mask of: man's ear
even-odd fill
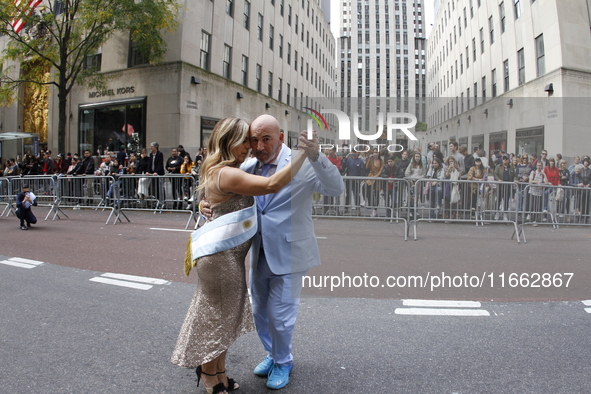
[[[279,139],[283,144],[284,140],[284,134],[285,133],[281,132],[279,134]]]

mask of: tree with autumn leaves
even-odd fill
[[[95,54],[104,43],[116,33],[129,33],[137,51],[152,63],[161,62],[166,51],[165,33],[174,31],[178,25],[178,0],[45,0],[41,2],[34,0],[0,0],[0,39],[5,41],[5,48],[0,57],[0,63],[3,67],[0,76],[0,105],[8,105],[15,99],[20,88],[25,84],[41,87],[53,86],[57,89],[58,105],[58,148],[60,152],[66,151],[65,140],[68,96],[75,85],[101,88],[105,82],[104,76],[95,67],[87,67],[87,58]],[[16,71],[11,67],[19,67]]]

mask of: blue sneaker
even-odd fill
[[[266,386],[271,389],[280,389],[286,386],[289,382],[289,377],[291,372],[293,368],[293,363],[287,365],[283,365],[274,364],[269,374]]]
[[[262,362],[256,366],[254,370],[254,374],[259,376],[266,377],[268,376],[274,364],[274,360],[267,356],[266,356]]]

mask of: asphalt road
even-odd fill
[[[591,381],[589,325],[591,316],[582,300],[590,300],[589,279],[590,229],[528,229],[528,244],[519,244],[511,240],[511,227],[503,225],[478,228],[467,225],[423,224],[419,241],[404,241],[402,225],[379,221],[317,220],[316,231],[324,265],[309,272],[311,279],[328,278],[327,285],[305,288],[294,339],[295,370],[284,393],[324,392],[329,393],[389,392],[394,393],[536,393],[587,392]],[[106,226],[107,211],[66,211],[70,219],[42,221],[28,232],[19,230],[15,217],[1,217],[0,275],[1,391],[8,393],[197,393],[195,372],[172,365],[168,361],[195,287],[194,277],[183,277],[182,257],[188,233],[182,231],[189,216],[181,214],[128,213],[132,222]],[[242,384],[241,393],[268,393],[263,381],[250,373],[264,353],[254,332],[241,337],[228,352],[228,371]],[[108,272],[161,279],[163,283],[142,283],[127,277],[125,282],[150,287],[144,290],[94,281],[108,279]],[[388,277],[422,277],[425,287],[382,287]],[[352,286],[330,288],[337,278],[351,277]],[[523,280],[525,274],[553,274],[554,279]],[[416,300],[459,300],[449,305],[430,305]],[[567,287],[555,279],[558,273],[573,273]],[[433,286],[438,278],[450,277],[449,285]],[[468,286],[454,286],[454,279],[467,277]],[[371,284],[355,287],[365,274]],[[521,282],[510,281],[510,273],[521,274]],[[482,286],[473,287],[475,277],[485,280]],[[40,208],[35,211],[42,220],[47,211]],[[34,260],[42,263],[20,262],[14,257]],[[501,287],[501,274],[505,279],[505,287]]]

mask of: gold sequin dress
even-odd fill
[[[251,245],[252,239],[231,249],[208,256],[203,257],[199,260],[195,269],[198,279],[197,288],[184,321],[171,359],[172,363],[189,368],[194,368],[204,363],[211,361],[223,353],[239,336],[254,330],[254,325],[250,301],[247,292],[245,269],[245,258]],[[225,214],[249,207],[254,203],[254,198],[249,196],[233,195],[230,199],[214,206],[213,220]]]

